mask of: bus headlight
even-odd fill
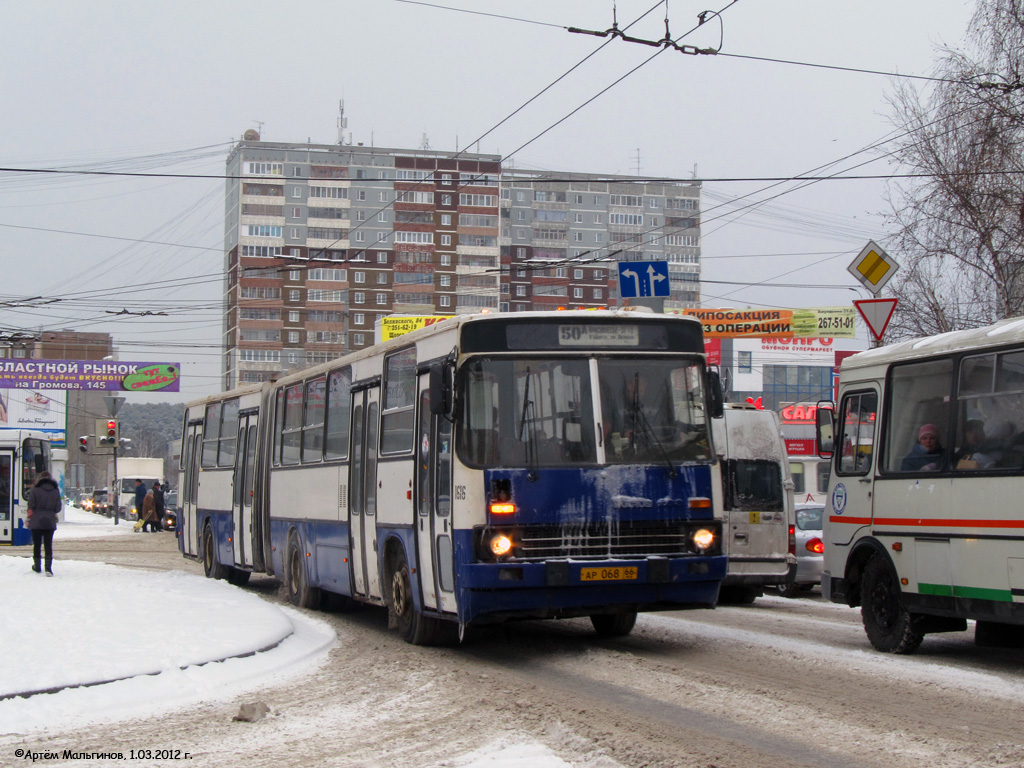
[[[492,537],[489,544],[491,552],[497,557],[501,557],[506,555],[512,550],[512,542],[510,538],[504,534],[499,533]]]
[[[707,528],[699,528],[692,535],[692,540],[696,548],[702,552],[706,551],[714,545],[715,541],[715,532]]]

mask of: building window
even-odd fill
[[[378,202],[389,202],[389,196],[387,191],[380,191],[378,194]]]
[[[353,318],[353,324],[358,325],[363,325],[365,321],[365,315],[362,313],[354,313]]]
[[[451,195],[447,194],[441,196],[441,204],[445,206],[450,206],[452,199]]]
[[[752,373],[752,352],[748,351],[739,351],[737,354],[737,371],[740,373]]]
[[[452,218],[450,214],[441,214],[441,226],[451,226]]]
[[[516,285],[516,295],[522,297],[526,296],[526,285]]]
[[[290,323],[295,323],[299,322],[300,318],[300,313],[297,311],[289,311],[288,318]]]
[[[294,302],[298,302],[300,299],[300,290],[289,290],[289,301]]]
[[[442,185],[451,185],[451,174],[445,173],[441,175],[441,181]]]
[[[377,242],[384,242],[389,238],[389,233],[385,232],[379,232],[377,238]]]
[[[377,262],[380,264],[387,264],[387,253],[384,251],[377,251]]]
[[[354,292],[354,298],[353,303],[358,304],[365,304],[365,293],[361,292]]]
[[[301,199],[302,195],[302,188],[298,186],[294,186],[292,192],[292,197],[297,199]]]
[[[603,233],[599,232],[596,232],[594,238],[595,242],[599,243],[603,242]]]
[[[386,211],[382,211],[378,213],[377,220],[380,222],[386,223],[387,221],[387,215]]]
[[[439,305],[443,307],[450,307],[450,296],[441,296],[440,299]]]
[[[583,195],[577,194],[575,195],[574,196],[574,203],[577,204],[583,204]]]
[[[377,273],[377,278],[376,280],[377,284],[381,284],[386,285],[387,283],[387,273],[382,271]]]
[[[365,212],[361,210],[357,210],[355,213],[355,221],[360,222],[365,221]]]
[[[354,242],[365,242],[365,233],[362,231],[356,231],[354,234]]]
[[[353,274],[353,282],[357,284],[365,283],[365,272],[359,271],[355,271]]]
[[[441,287],[450,287],[451,283],[451,275],[442,275],[440,278],[440,283],[439,283]]]
[[[300,333],[297,331],[292,331],[288,333],[288,339],[289,343],[299,343],[299,339]]]
[[[583,296],[583,289],[578,287],[573,289],[573,294],[574,298],[581,299]]]
[[[359,346],[363,345],[365,343],[364,338],[365,340],[364,334],[360,333],[354,333],[353,336],[353,344]]]
[[[451,254],[441,254],[440,260],[441,266],[451,266]]]
[[[451,246],[451,236],[444,233],[441,237],[441,246]]]
[[[386,305],[387,301],[387,293],[376,293],[376,301],[377,305]]]
[[[561,278],[567,277],[567,269],[563,267],[555,268],[555,276]]]
[[[593,290],[593,298],[596,299],[602,299],[603,297],[603,293],[602,289],[598,288],[597,288]]]
[[[575,232],[574,235],[574,241],[578,242],[582,242],[583,240],[583,232]]]

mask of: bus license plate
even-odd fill
[[[585,582],[596,581],[635,580],[638,578],[638,569],[635,567],[591,567],[591,568],[581,568],[581,581]]]

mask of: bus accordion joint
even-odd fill
[[[710,509],[712,506],[711,500],[706,497],[693,497],[689,499],[689,509]]]

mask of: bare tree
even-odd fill
[[[979,0],[968,32],[966,52],[943,47],[935,75],[943,80],[925,94],[902,82],[889,99],[893,123],[902,130],[895,156],[903,170],[922,175],[909,182],[891,184],[889,192],[891,238],[889,243],[904,266],[886,292],[900,300],[891,326],[896,336],[916,336],[978,326],[1006,317],[1024,315],[1024,61],[1024,0]]]

